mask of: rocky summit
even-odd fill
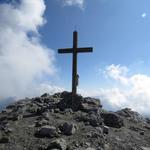
[[[17,102],[6,107],[0,114],[0,150],[150,150],[150,120],[143,118],[139,113],[135,112],[128,108],[126,108],[116,112],[109,112],[103,109],[99,99],[92,98],[88,97],[84,97],[77,95],[72,101],[71,93],[67,92],[63,92],[61,93],[57,93],[53,95],[44,94],[40,97],[36,97],[31,99],[26,99],[18,101]]]

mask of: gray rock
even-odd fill
[[[10,111],[5,111],[2,113],[0,113],[0,150],[10,150],[8,149],[17,150],[73,150],[116,150],[149,150],[150,146],[150,126],[149,121],[131,121],[137,119],[136,113],[131,111],[132,110],[127,109],[119,113],[111,113],[102,109],[101,110],[100,101],[92,98],[85,98],[79,95],[77,95],[73,101],[71,93],[65,92],[49,96],[46,95],[42,97],[30,99],[25,99],[16,103],[6,109]],[[23,118],[18,118],[13,121],[13,119],[19,115],[23,115]],[[122,128],[121,125],[122,125],[120,119],[123,119],[124,126]],[[143,133],[141,131],[145,131],[144,135],[139,135]],[[107,116],[103,116],[104,113]],[[108,125],[106,126],[106,122]]]
[[[118,114],[122,116],[126,117],[135,122],[147,121],[145,120],[147,119],[143,119],[145,118],[137,112],[133,111],[129,108],[125,108],[125,109],[120,110],[116,112]]]
[[[140,135],[144,135],[145,133],[146,132],[142,131],[141,130]]]
[[[150,123],[150,118],[146,118],[146,121],[149,125]]]
[[[102,138],[104,136],[98,132],[90,132],[92,133],[88,134],[89,137],[99,139],[97,138]]]
[[[140,129],[134,126],[130,126],[129,129],[134,131],[138,132]]]
[[[100,112],[100,108],[98,107],[93,106],[86,103],[82,103],[82,110],[88,113],[91,112],[99,113]]]
[[[72,114],[73,112],[73,110],[69,108],[67,109],[65,109],[65,113],[68,114],[66,113]]]
[[[39,121],[36,121],[35,123],[35,127],[39,127],[47,125],[49,125],[49,122],[47,120],[43,119]]]
[[[99,99],[89,97],[85,97],[83,101],[83,103],[86,103],[90,105],[97,106],[101,106],[101,103]]]
[[[97,150],[94,148],[88,147],[90,148],[77,148],[74,150]]]
[[[0,143],[8,143],[9,141],[9,137],[8,136],[4,136],[0,138]]]
[[[12,116],[7,117],[8,120],[17,121],[23,118],[23,115],[19,114],[12,114]]]
[[[88,97],[86,97],[85,99],[84,97],[82,104],[81,102],[82,108],[82,110],[89,113],[89,112],[93,112],[98,113],[100,109],[102,106],[99,99],[92,98]]]
[[[76,95],[74,98],[74,100],[72,100],[72,93],[68,92],[64,91],[66,92],[62,92],[60,96],[62,99],[57,105],[59,109],[64,111],[66,109],[70,108],[74,111],[82,110],[82,107],[83,97],[79,95]]]
[[[49,144],[49,145],[47,149],[48,150],[53,150],[51,149],[55,150],[54,149],[62,150],[66,150],[67,148],[67,144],[65,140],[63,139],[57,139],[53,141]]]
[[[85,149],[88,150],[97,150],[94,148],[88,147],[90,148]]]
[[[108,134],[109,132],[109,127],[107,126],[103,126],[103,132],[104,134]]]
[[[70,135],[74,134],[77,128],[77,126],[73,123],[69,123],[65,122],[64,124],[60,125],[60,127],[59,127],[61,132],[65,135]]]
[[[54,113],[60,113],[60,109],[59,108],[55,108],[57,109],[54,109]]]
[[[50,126],[46,125],[48,126],[44,126],[39,129],[35,134],[35,136],[43,138],[44,137],[50,137],[48,138],[58,137],[58,133],[55,127],[54,126]]]
[[[122,118],[118,115],[114,113],[110,112],[106,113],[102,113],[101,115],[104,120],[104,124],[107,126],[111,127],[120,128],[125,125],[124,124],[124,123]]]
[[[41,95],[41,97],[49,97],[51,95],[47,93],[43,93],[45,94]]]
[[[96,127],[98,133],[102,134],[103,132],[102,128],[100,127]]]
[[[141,147],[142,150],[150,150],[150,147]]]
[[[82,115],[82,113],[79,117],[78,115],[76,119],[78,121],[82,121],[86,123],[86,125],[90,125],[94,127],[97,127],[102,125],[103,121],[101,117],[102,116],[97,115],[99,114],[91,113],[93,114]]]
[[[14,104],[10,104],[12,105],[9,105],[5,108],[8,109],[12,109],[16,108],[16,105]]]
[[[6,127],[4,131],[7,135],[8,134],[12,133],[13,129],[8,127]]]
[[[49,116],[50,117],[48,112],[45,112],[41,115],[47,120],[49,120]]]

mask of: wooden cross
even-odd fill
[[[72,69],[72,99],[77,93],[77,78],[79,77],[77,73],[77,55],[78,53],[91,52],[93,51],[93,48],[92,47],[78,48],[78,35],[77,31],[74,31],[73,34],[73,48],[70,48],[58,49],[58,53],[73,53]]]

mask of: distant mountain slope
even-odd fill
[[[3,100],[0,101],[0,111],[6,107],[7,106],[11,104],[12,103],[14,103],[15,99],[14,97],[11,97],[7,98]]]

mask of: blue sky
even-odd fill
[[[0,7],[0,69],[0,82],[5,86],[0,86],[0,99],[4,99],[10,97],[15,97],[19,98],[36,96],[46,92],[52,93],[63,90],[71,90],[72,54],[67,54],[61,55],[57,53],[57,48],[63,48],[72,47],[72,35],[75,28],[78,32],[79,38],[79,47],[93,47],[93,53],[78,54],[78,73],[80,77],[78,92],[83,95],[99,97],[106,108],[114,110],[125,107],[129,107],[142,113],[146,114],[150,114],[150,112],[144,108],[146,107],[150,108],[150,96],[149,92],[150,86],[150,73],[149,69],[150,63],[149,59],[150,51],[150,0],[62,0],[19,0],[20,4],[15,0],[1,0]]]
[[[118,64],[125,65],[129,66],[142,61],[147,64],[149,60],[149,53],[150,45],[149,41],[150,37],[150,28],[149,30],[150,18],[149,1],[126,0],[114,0],[116,1],[108,0],[104,1],[98,0],[91,1],[89,0],[85,1],[84,7],[85,8],[81,9],[75,5],[73,6],[62,6],[62,3],[59,1],[52,0],[46,2],[47,9],[46,10],[45,16],[48,22],[41,30],[42,39],[45,44],[55,50],[58,48],[68,47],[72,47],[72,33],[75,28],[79,31],[79,46],[93,46],[94,50],[93,54],[79,54],[79,73],[82,79],[81,81],[82,85],[87,85],[92,83],[85,81],[95,79],[97,75],[98,68],[103,67],[110,64]],[[57,55],[57,65],[61,68],[62,78],[65,78],[63,84],[68,83],[67,78],[70,78],[71,66],[71,56],[61,55],[62,56]],[[146,17],[142,17],[143,14],[146,14]],[[140,71],[145,71],[140,68]],[[87,65],[89,68],[85,69]],[[88,73],[88,78],[86,77]],[[102,84],[101,82],[98,84]]]

